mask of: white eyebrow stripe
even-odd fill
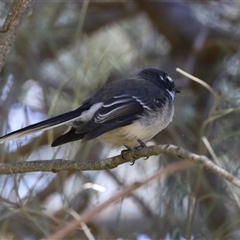
[[[169,76],[167,74],[167,79],[171,82],[173,82],[173,79]]]

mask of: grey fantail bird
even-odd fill
[[[81,139],[90,140],[96,138],[115,147],[119,147],[124,145],[130,148],[138,146],[140,143],[144,143],[149,140],[166,127],[172,120],[174,113],[174,103],[175,93],[181,92],[175,88],[174,80],[165,73],[157,69],[148,68],[141,71],[133,77],[127,79],[115,81],[107,84],[99,90],[90,98],[84,101],[80,107],[75,110],[26,127],[8,134],[0,138],[0,144],[7,141],[34,133],[38,131],[42,131],[64,125],[71,126],[71,129],[65,134],[54,140],[51,146],[54,147],[63,144]]]

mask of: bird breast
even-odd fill
[[[164,107],[155,111],[147,111],[137,120],[133,121],[133,123],[129,125],[112,130],[98,137],[100,140],[112,146],[113,147],[118,148],[124,145],[132,148],[133,147],[139,146],[138,139],[144,142],[146,142],[151,139],[157,134],[165,128],[172,120],[174,112],[174,107],[172,103],[167,101]]]

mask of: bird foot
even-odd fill
[[[127,148],[126,150],[122,150],[121,153],[122,158],[125,159],[124,157],[124,153],[128,151],[132,151],[140,149],[147,147],[146,145],[142,140],[138,139],[137,140],[140,145],[132,148],[126,145],[123,145]],[[131,166],[133,166],[135,162],[135,160],[132,160],[130,163]],[[147,156],[146,159],[143,160],[146,160],[149,158]]]

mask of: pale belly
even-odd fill
[[[157,134],[165,128],[172,120],[173,114],[174,114],[174,110],[173,106],[166,106],[162,112],[157,112],[149,113],[144,117],[138,120],[139,121],[135,121],[130,125],[129,125],[115,129],[104,134],[98,137],[102,141],[112,146],[113,147],[118,148],[124,145],[130,147],[134,147],[139,146],[139,142],[137,140],[139,139],[144,142],[146,142],[153,138]]]

